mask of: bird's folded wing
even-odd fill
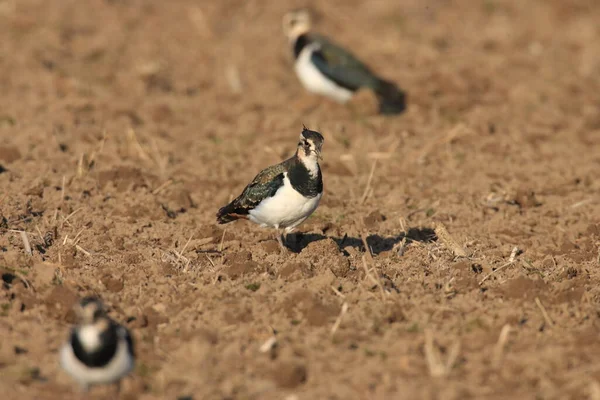
[[[273,196],[284,183],[284,176],[285,168],[283,163],[267,168],[259,173],[236,200],[236,207],[246,209],[252,209],[265,199]]]
[[[326,76],[340,86],[344,87],[351,90],[356,90],[361,87],[371,87],[377,79],[367,66],[354,57],[352,54],[321,36],[315,36],[314,43],[316,44],[311,59],[317,68]]]

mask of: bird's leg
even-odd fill
[[[79,382],[79,393],[76,394],[76,398],[81,400],[85,400],[89,398],[89,391],[90,385],[84,382]]]
[[[118,398],[120,396],[122,384],[121,386],[121,380],[118,380],[115,384],[115,398]]]
[[[277,238],[278,242],[280,245],[282,252],[284,252],[284,253],[288,251],[287,247],[285,246],[285,242],[286,238],[280,229],[277,229]]]

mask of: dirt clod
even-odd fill
[[[284,388],[291,389],[303,384],[308,380],[308,372],[305,365],[294,362],[279,362],[273,370],[273,378],[277,385]]]

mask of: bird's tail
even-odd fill
[[[385,80],[379,80],[375,89],[375,93],[379,101],[379,112],[382,114],[399,114],[406,110],[406,94],[393,83]]]
[[[240,218],[243,218],[243,214],[248,214],[234,205],[234,202],[233,202],[221,208],[220,208],[216,215],[219,224],[225,224],[236,220]]]

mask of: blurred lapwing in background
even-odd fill
[[[243,191],[241,195],[219,210],[216,218],[221,225],[241,218],[249,220],[261,226],[284,230],[284,238],[278,231],[277,239],[282,248],[285,249],[285,239],[287,234],[304,221],[314,212],[318,205],[323,193],[323,181],[319,161],[324,139],[321,133],[304,128],[301,133],[296,153],[290,158],[276,165],[271,166],[261,171]]]
[[[80,384],[82,390],[87,391],[91,385],[117,383],[117,389],[120,389],[120,380],[134,368],[134,348],[132,339],[127,329],[114,321],[107,316],[101,301],[94,297],[87,297],[75,306],[75,312],[79,323],[72,329],[69,339],[63,346],[60,352],[60,364],[65,371]]]
[[[384,114],[397,114],[403,112],[406,107],[406,95],[396,85],[377,76],[364,64],[348,51],[337,45],[325,37],[315,33],[311,32],[311,19],[307,10],[298,10],[287,13],[283,19],[283,30],[289,41],[295,57],[294,67],[297,75],[306,90],[332,99],[340,103],[347,103],[359,89],[368,89],[374,91],[379,103],[379,113]]]

